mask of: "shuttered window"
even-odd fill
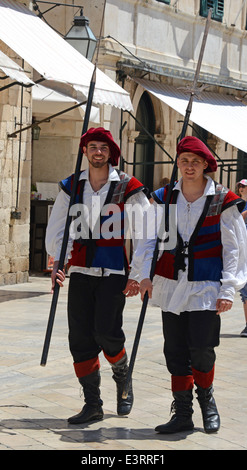
[[[200,9],[200,15],[204,17],[208,17],[208,11],[211,7],[212,11],[212,19],[221,22],[224,14],[224,0],[201,0]]]
[[[157,0],[155,1],[161,2],[166,4],[170,4],[170,0]]]

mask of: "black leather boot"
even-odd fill
[[[128,415],[132,409],[134,397],[133,396],[132,379],[129,384],[129,388],[127,398],[122,398],[124,387],[127,377],[128,370],[127,357],[126,353],[119,361],[114,364],[112,364],[113,378],[116,383],[117,387],[117,415]]]
[[[173,392],[174,400],[171,407],[171,412],[175,412],[171,419],[168,423],[158,426],[154,429],[159,433],[164,434],[169,434],[187,430],[193,430],[194,426],[192,419],[193,410],[192,407],[192,403],[193,399],[192,390]]]
[[[203,420],[204,429],[206,433],[210,433],[217,432],[220,427],[220,417],[216,405],[213,395],[213,388],[212,384],[209,388],[204,389],[197,385],[197,389],[196,392],[198,396],[197,398],[201,409]]]
[[[80,424],[85,423],[90,421],[99,420],[103,419],[103,411],[102,407],[103,403],[100,397],[100,375],[99,371],[96,371],[91,374],[78,379],[83,388],[84,398],[85,404],[80,413],[77,414],[69,418],[68,421],[71,424]]]

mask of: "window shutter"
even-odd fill
[[[222,22],[222,20],[224,13],[224,0],[201,0],[200,11],[200,15],[207,18],[208,13],[208,11],[211,7],[212,11],[212,19]]]

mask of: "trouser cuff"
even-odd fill
[[[104,351],[104,355],[106,359],[107,359],[109,363],[110,361],[110,364],[115,364],[119,361],[124,357],[126,353],[125,348],[123,348],[118,354],[114,356],[111,356],[107,355]]]
[[[215,367],[214,365],[210,372],[207,372],[207,373],[199,371],[193,368],[192,367],[192,371],[195,383],[202,388],[207,389],[205,388],[209,388],[212,384],[214,379],[214,375]]]
[[[99,370],[100,366],[99,358],[97,357],[81,362],[77,363],[74,363],[74,367],[75,373],[78,378],[86,376],[98,370]]]
[[[194,380],[192,375],[182,376],[176,376],[172,375],[171,380],[172,391],[175,392],[181,391],[190,390],[193,388],[194,384]]]

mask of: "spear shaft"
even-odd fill
[[[63,270],[66,254],[68,242],[69,234],[69,230],[72,218],[69,213],[71,207],[75,202],[77,186],[80,174],[80,170],[82,161],[82,157],[83,155],[80,147],[79,147],[76,166],[74,176],[69,206],[65,226],[58,267],[58,270]],[[48,321],[40,365],[45,366],[46,365],[49,348],[51,337],[55,316],[56,310],[60,287],[56,281],[55,283]],[[92,103],[95,85],[95,78],[96,66],[94,70],[90,85],[88,99],[85,114],[82,132],[82,135],[87,131]]]
[[[79,147],[74,177],[69,205],[64,231],[58,266],[58,270],[63,270],[66,254],[69,236],[69,230],[72,219],[70,215],[70,208],[75,203],[77,188],[80,172],[83,154],[79,145]],[[50,343],[52,333],[56,310],[60,287],[56,281],[55,284],[48,320],[45,338],[42,353],[40,365],[45,367],[47,360]],[[87,102],[81,136],[87,132],[95,87],[96,78],[96,74],[98,59],[100,39],[98,41],[96,60],[90,83]],[[101,39],[106,0],[104,2],[101,26],[100,37]]]
[[[190,117],[194,97],[201,67],[204,52],[211,18],[212,11],[210,8],[206,22],[203,38],[195,74],[188,104],[186,110],[184,122],[180,136],[180,141],[185,136],[187,129]],[[122,396],[123,398],[127,398],[135,361],[143,325],[148,304],[148,293],[146,292],[144,296],[141,310],[139,318],[132,350],[130,358],[128,372]],[[165,215],[166,227],[168,227],[168,209],[172,191],[175,181],[177,169],[177,162],[178,154],[176,157],[174,164],[165,205]],[[161,240],[157,237],[155,248],[150,271],[150,280],[152,281],[154,276],[156,264],[159,252],[159,245]]]

